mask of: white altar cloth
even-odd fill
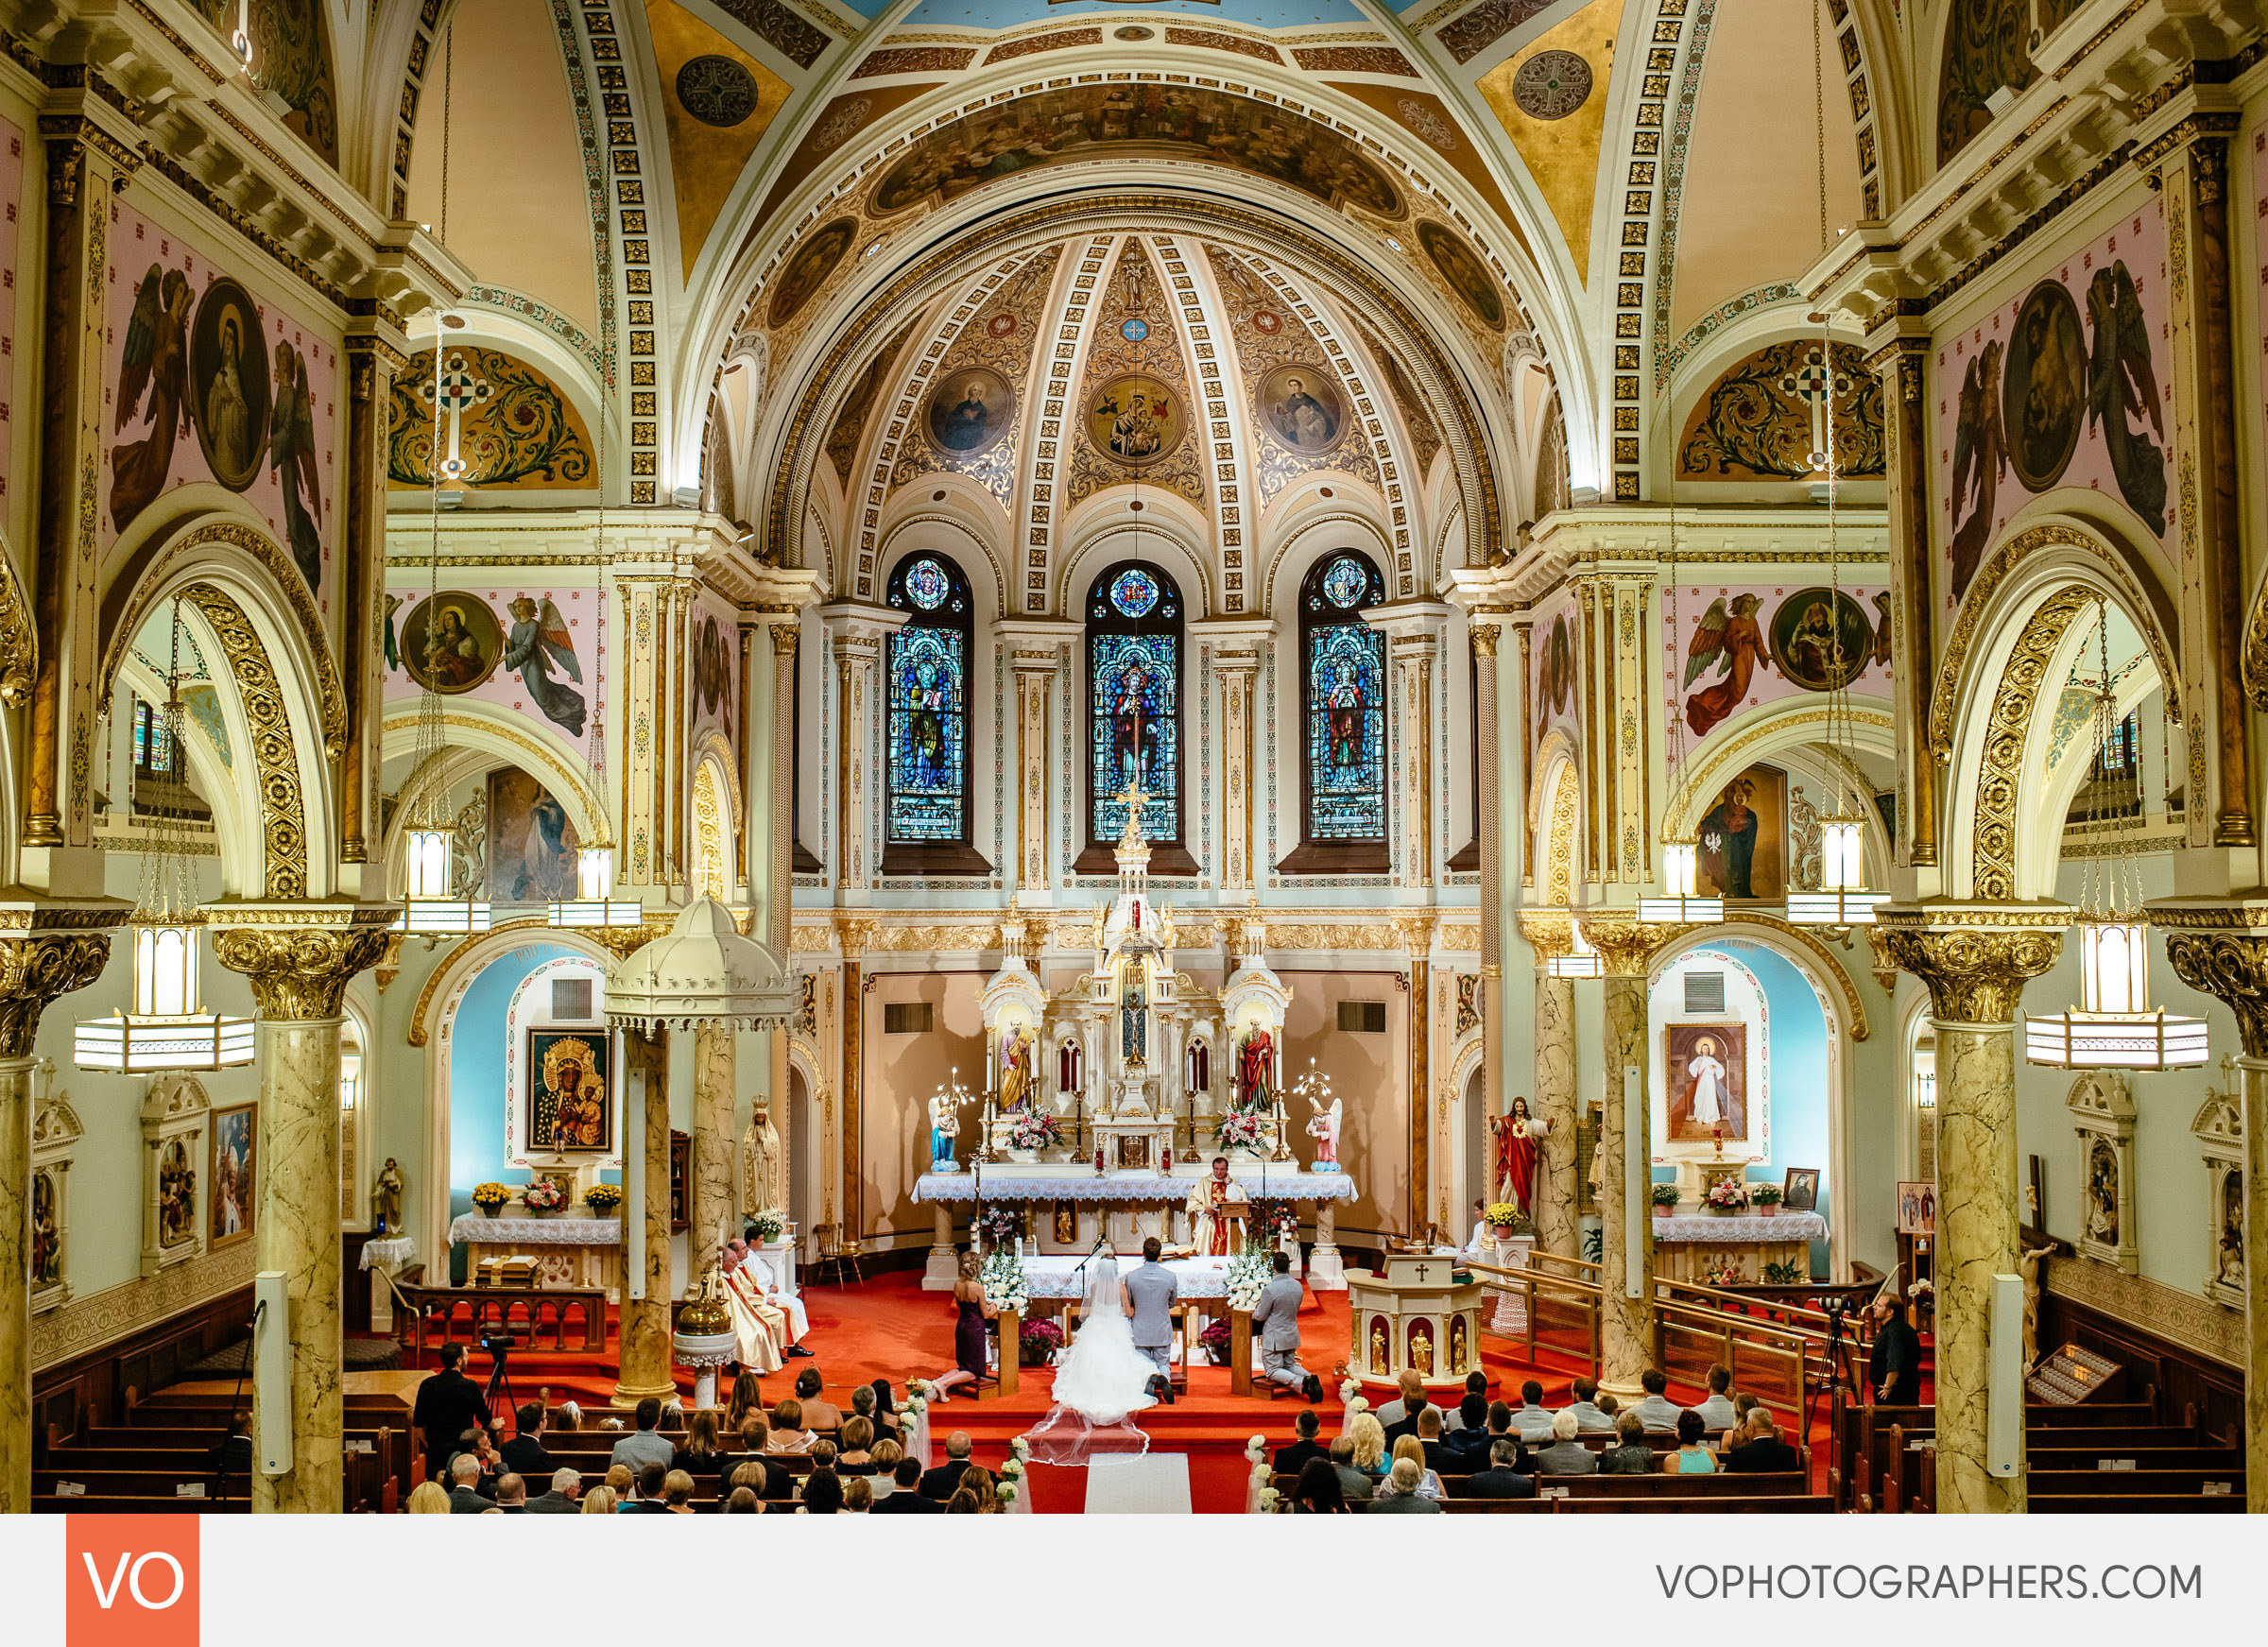
[[[405,1267],[416,1259],[416,1244],[414,1239],[405,1235],[377,1239],[366,1243],[362,1250],[360,1267],[367,1270],[376,1266],[398,1270]]]
[[[1028,1167],[988,1168],[980,1175],[983,1198],[988,1201],[1055,1201],[1181,1204],[1195,1186],[1210,1176],[1210,1164],[1186,1174],[1116,1173],[1100,1176],[1073,1164],[1054,1171]],[[1354,1179],[1347,1174],[1319,1174],[1272,1166],[1264,1176],[1256,1165],[1231,1168],[1230,1176],[1249,1195],[1298,1201],[1353,1200],[1358,1192]],[[979,1175],[973,1172],[921,1175],[914,1187],[917,1201],[969,1202],[978,1199]]]
[[[468,1212],[454,1219],[447,1229],[450,1243],[466,1242],[503,1245],[507,1244],[620,1246],[622,1238],[620,1218],[561,1217],[491,1218]]]
[[[1814,1212],[1778,1212],[1770,1215],[1693,1213],[1666,1216],[1657,1213],[1653,1220],[1653,1232],[1656,1242],[1689,1243],[1715,1245],[1824,1241],[1829,1236],[1825,1218]]]
[[[1083,1257],[1071,1255],[1026,1256],[1022,1261],[1029,1295],[1034,1298],[1056,1300],[1082,1298],[1090,1277],[1077,1274]],[[1164,1266],[1176,1275],[1179,1299],[1226,1298],[1228,1259],[1207,1257],[1166,1261]],[[1122,1278],[1132,1267],[1125,1254],[1120,1257]]]

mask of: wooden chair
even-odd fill
[[[818,1259],[814,1267],[815,1284],[825,1277],[825,1284],[843,1285],[846,1273],[852,1281],[863,1283],[863,1272],[860,1261],[863,1252],[863,1244],[856,1236],[844,1236],[838,1224],[820,1224],[813,1229],[818,1244]]]

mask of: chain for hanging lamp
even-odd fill
[[[1639,898],[1636,914],[1641,922],[1678,924],[1717,924],[1725,918],[1723,897],[1698,895],[1698,839],[1694,836],[1665,827],[1659,842],[1662,849],[1664,892],[1659,896]],[[1671,456],[1668,541],[1666,561],[1664,624],[1670,639],[1666,650],[1674,660],[1675,639],[1679,634],[1677,526],[1675,508],[1675,452]],[[1675,775],[1686,772],[1686,748],[1683,721],[1672,694],[1666,707],[1667,738],[1666,754],[1667,770]],[[1591,976],[1600,974],[1587,972],[1568,975]]]
[[[607,571],[610,563],[605,535],[604,500],[608,475],[608,431],[613,384],[611,370],[603,373],[598,438],[598,499],[595,534],[597,571],[594,579],[596,644],[593,675],[596,701],[592,707],[587,742],[589,791],[595,802],[593,838],[579,844],[576,855],[576,892],[573,899],[552,901],[547,907],[547,923],[555,927],[590,928],[637,925],[643,918],[642,905],[636,901],[615,901],[612,896],[616,870],[615,848],[610,835],[606,771],[606,649]]]
[[[2086,827],[2091,854],[2084,861],[2074,929],[2083,960],[2081,1006],[2047,1018],[2026,1016],[2025,1045],[2027,1062],[2055,1068],[2110,1068],[2152,1072],[2201,1066],[2208,1055],[2205,1020],[2172,1016],[2148,1004],[2148,935],[2140,866],[2142,815],[2139,784],[2134,811],[2123,816],[2111,798],[2114,773],[2139,767],[2139,742],[2122,735],[2108,650],[2108,602],[2098,600],[2099,672],[2091,718],[2092,754],[2087,776]]]

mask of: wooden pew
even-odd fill
[[[2208,1486],[2226,1487],[2226,1494],[2242,1502],[2246,1482],[2242,1468],[2191,1467],[2143,1471],[2062,1470],[2032,1470],[2026,1479],[2029,1499],[2081,1500],[2096,1497],[2135,1497],[2208,1496]]]
[[[2106,1514],[2128,1515],[2197,1514],[2242,1514],[2245,1506],[2242,1493],[2209,1497],[2200,1494],[2103,1494],[2078,1497],[2044,1496],[2035,1491],[2028,1498],[2029,1514]],[[2112,1480],[2124,1481],[2133,1479],[2120,1474]]]
[[[2245,1464],[2240,1448],[2219,1446],[2181,1447],[2088,1446],[2082,1447],[2028,1447],[2027,1462],[2032,1471],[2099,1471],[2105,1459],[2130,1464],[2138,1473],[2162,1468],[2192,1467],[2242,1472]]]
[[[1641,1500],[1607,1498],[1556,1500],[1555,1508],[1560,1514],[1617,1513],[1782,1514],[1831,1514],[1834,1508],[1832,1500],[1824,1495],[1778,1496],[1745,1498],[1675,1497]]]
[[[100,1514],[139,1515],[163,1514],[249,1514],[249,1504],[235,1495],[223,1503],[208,1500],[147,1497],[60,1498],[34,1495],[30,1507],[33,1514]]]

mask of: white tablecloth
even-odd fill
[[[1022,1262],[1031,1297],[1054,1300],[1082,1297],[1092,1273],[1077,1274],[1082,1259],[1068,1255],[1027,1256]],[[1179,1298],[1226,1298],[1228,1259],[1211,1257],[1166,1261],[1164,1266],[1176,1275]],[[1122,1262],[1122,1277],[1129,1267]]]
[[[496,1217],[469,1213],[455,1217],[448,1227],[449,1242],[472,1242],[486,1244],[620,1246],[623,1236],[620,1218],[568,1217],[524,1218]]]
[[[988,1168],[981,1175],[982,1197],[988,1201],[1054,1201],[1147,1203],[1182,1203],[1211,1169],[1183,1175],[1124,1172],[1096,1177],[1090,1169],[1068,1166],[1053,1170],[1025,1167]],[[1359,1187],[1347,1174],[1320,1174],[1272,1168],[1264,1175],[1255,1167],[1232,1168],[1230,1175],[1249,1196],[1305,1201],[1353,1200]],[[916,1181],[916,1200],[936,1202],[971,1202],[978,1198],[979,1175],[972,1172],[923,1175]]]
[[[367,1270],[377,1264],[399,1271],[416,1260],[416,1244],[414,1239],[405,1235],[366,1242],[361,1253],[360,1267]]]
[[[1824,1218],[1815,1212],[1779,1212],[1769,1215],[1724,1215],[1700,1212],[1654,1217],[1653,1229],[1655,1241],[1711,1244],[1744,1244],[1826,1240],[1829,1231]]]

